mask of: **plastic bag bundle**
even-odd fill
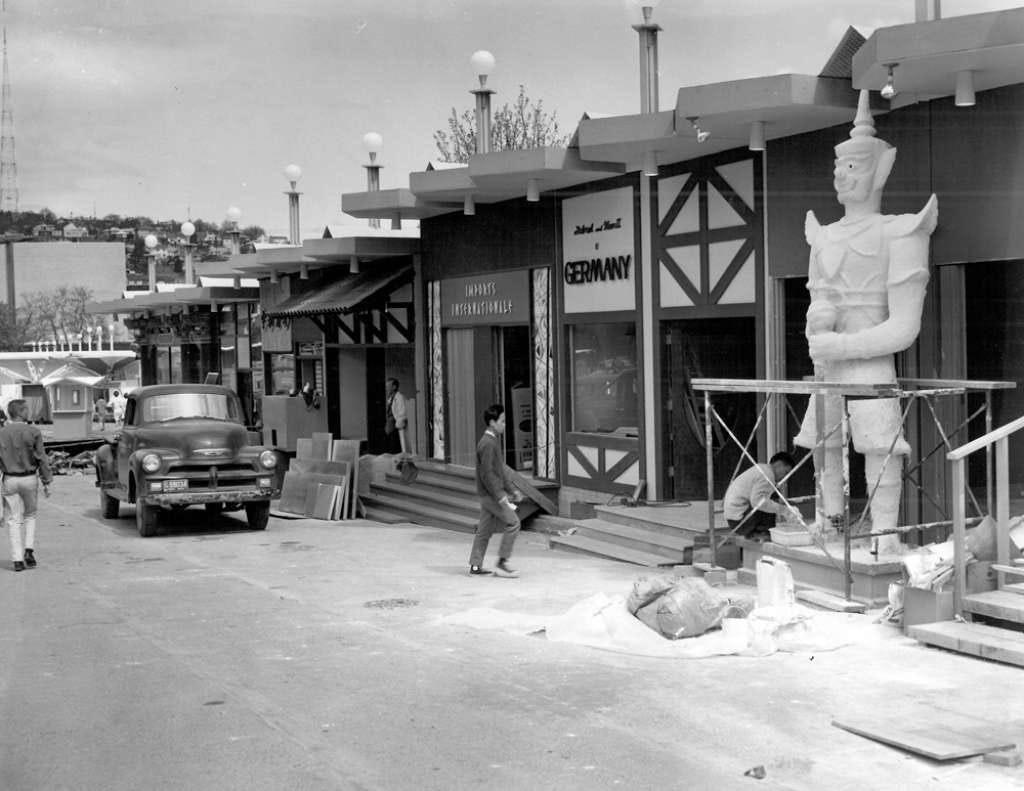
[[[677,581],[674,577],[662,575],[651,577],[640,577],[634,582],[632,591],[627,600],[627,608],[634,616],[640,610],[656,600],[666,592],[674,587]]]
[[[670,589],[635,613],[640,620],[665,637],[673,640],[688,637],[694,637],[718,626],[730,605],[729,601],[700,578],[686,578],[677,581]]]

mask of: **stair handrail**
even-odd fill
[[[963,618],[963,601],[966,595],[966,465],[968,457],[978,451],[995,446],[995,490],[997,563],[1004,566],[1009,565],[1009,437],[1024,428],[1024,417],[1020,417],[954,449],[947,454],[947,459],[952,465],[954,557],[954,609],[956,616]],[[997,579],[1000,589],[1005,583],[1005,573],[997,572]]]

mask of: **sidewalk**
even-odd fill
[[[134,720],[154,756],[144,769],[171,779],[162,788],[183,787],[182,754],[166,743],[164,729],[173,724],[187,740],[196,727],[215,728],[202,701],[225,700],[222,712],[245,711],[254,717],[247,749],[273,763],[301,746],[316,769],[371,789],[457,789],[483,784],[497,789],[706,788],[880,789],[927,788],[1024,788],[1024,770],[983,765],[978,758],[936,764],[830,726],[833,719],[896,719],[907,724],[966,717],[999,725],[1024,743],[1024,717],[1018,704],[1019,669],[922,647],[890,625],[866,626],[873,639],[826,653],[696,659],[665,659],[621,654],[504,631],[456,625],[445,619],[482,607],[514,614],[556,616],[595,593],[626,595],[643,568],[547,549],[544,535],[523,532],[514,557],[521,579],[468,576],[469,535],[416,526],[272,519],[267,532],[248,532],[235,514],[209,522],[201,509],[170,515],[168,535],[139,539],[128,506],[121,520],[101,520],[90,476],[65,476],[57,479],[53,498],[42,505],[40,569],[15,575],[0,561],[0,595],[7,603],[0,652],[64,656],[80,686],[91,674],[110,682],[109,664],[73,652],[89,634],[98,651],[124,652],[121,642],[176,679],[177,719],[170,720],[143,695],[118,697],[119,706],[140,706]],[[84,697],[76,719],[61,712],[32,711],[38,733],[59,723],[76,762],[87,761],[98,734],[116,743],[125,736]],[[169,696],[160,674],[148,673],[139,694]],[[38,680],[58,700],[63,675]],[[73,631],[64,624],[69,608],[83,611]],[[17,624],[18,613],[35,613],[32,630]],[[766,767],[765,781],[743,776],[754,766]],[[230,777],[220,758],[208,770]]]

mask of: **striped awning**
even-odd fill
[[[412,265],[388,266],[377,265],[366,271],[348,275],[319,289],[293,296],[277,305],[262,310],[267,319],[284,319],[333,314],[348,314],[356,311],[366,303],[381,294],[412,280],[414,271]]]

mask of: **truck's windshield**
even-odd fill
[[[206,418],[242,422],[237,399],[222,393],[175,393],[148,397],[141,403],[141,423],[164,422],[173,420],[195,418]]]

